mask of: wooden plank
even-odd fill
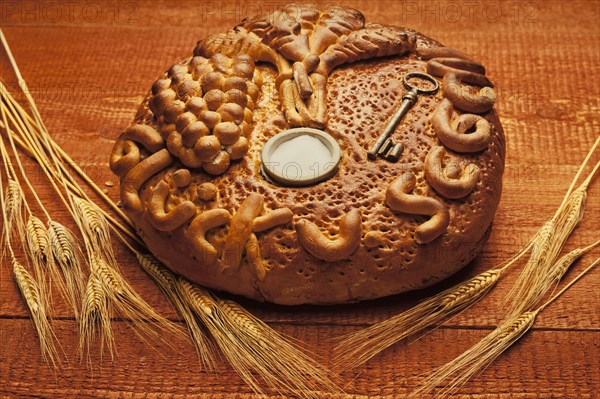
[[[123,325],[115,329],[118,356],[113,363],[106,357],[101,366],[96,362],[92,371],[78,363],[75,352],[75,323],[70,321],[55,321],[57,334],[62,340],[70,363],[63,362],[61,371],[56,373],[40,362],[31,323],[27,320],[1,319],[0,324],[0,338],[4,345],[0,349],[0,374],[5,377],[0,392],[8,397],[51,397],[56,399],[72,397],[117,398],[175,398],[192,397],[226,399],[247,399],[254,397],[229,367],[219,361],[215,373],[200,371],[194,350],[187,344],[174,340],[172,349],[158,343],[154,349],[145,345]],[[535,331],[526,336],[475,380],[467,384],[456,399],[491,398],[539,399],[572,397],[592,399],[600,384],[600,352],[597,342],[598,334],[584,331]],[[391,398],[402,397],[416,387],[421,374],[448,361],[489,331],[441,328],[409,345],[400,345],[355,371],[345,371],[342,376],[343,383],[354,382],[345,389],[348,395],[339,398]],[[352,328],[336,326],[281,326],[280,331],[295,336],[301,335],[306,347],[316,349],[326,364],[330,364],[330,354],[323,351],[323,344],[340,334],[350,332]]]

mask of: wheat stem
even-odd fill
[[[561,209],[567,202],[569,197],[574,189],[576,184],[592,156],[600,144],[600,134],[596,139],[594,143],[581,164],[566,193],[561,204],[558,209]],[[598,165],[596,164],[596,170]],[[592,175],[595,173],[593,171]]]
[[[355,368],[366,362],[391,346],[438,323],[442,323],[450,318],[466,309],[484,297],[495,285],[504,272],[523,256],[531,247],[535,236],[530,242],[500,268],[488,270],[468,280],[435,295],[407,310],[391,318],[375,324],[369,327],[342,337],[342,341],[334,348],[334,362],[337,368]]]
[[[544,285],[550,273],[550,269],[557,259],[566,241],[582,219],[583,215],[588,186],[598,170],[599,162],[580,186],[576,189],[571,191],[563,205],[558,209],[553,217],[547,221],[537,238],[530,257],[505,299],[505,303],[509,303],[507,317],[509,319],[526,311],[547,289]]]
[[[53,153],[52,149],[59,149],[61,153],[67,157],[70,166],[78,169],[78,174],[86,175],[69,156],[50,138],[51,148],[39,141],[44,136],[37,125],[9,93],[2,92],[2,95],[11,112],[7,115],[21,136],[14,136],[15,141],[41,165],[44,172],[63,202],[69,210],[73,207],[71,195],[90,200],[86,193],[73,178],[64,165]],[[107,219],[111,221],[111,228],[118,229],[138,244],[143,245],[136,235],[130,220],[106,194],[85,175],[84,181],[96,192],[100,194],[109,205],[127,224],[129,228],[125,227],[104,210],[100,210]],[[63,185],[69,201],[65,199],[56,184]],[[51,161],[44,148],[50,153]]]
[[[183,298],[210,332],[213,338],[231,365],[242,378],[256,393],[262,396],[263,392],[254,373],[258,374],[268,386],[287,396],[293,394],[303,398],[321,398],[324,392],[339,392],[339,388],[327,378],[326,373],[317,362],[301,352],[285,338],[248,313],[238,305],[230,301],[219,300],[200,287],[182,278],[178,278],[178,288]]]
[[[3,229],[4,240],[3,245],[7,248],[10,255],[13,268],[13,272],[18,289],[30,314],[39,339],[42,358],[55,368],[57,367],[58,355],[55,344],[55,337],[48,317],[44,300],[36,281],[17,260],[11,242],[11,232],[7,229]],[[7,205],[4,193],[4,185],[2,176],[0,173],[0,206],[4,222],[7,220]]]
[[[418,389],[409,394],[409,398],[420,397],[438,387],[442,388],[434,397],[439,398],[445,397],[455,392],[470,379],[482,370],[508,349],[530,330],[534,323],[537,315],[559,297],[600,263],[600,259],[599,258],[565,286],[562,290],[536,309],[524,312],[506,320],[494,330],[472,347],[456,358],[428,374]]]
[[[183,318],[189,331],[193,343],[198,355],[201,365],[209,370],[213,370],[215,366],[214,359],[214,349],[213,345],[208,339],[205,332],[198,322],[194,314],[187,303],[181,296],[177,287],[177,278],[170,270],[165,267],[153,256],[149,254],[143,254],[130,247],[135,254],[141,267],[155,282],[170,302]]]

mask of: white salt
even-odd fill
[[[331,169],[335,164],[332,159],[332,154],[326,145],[319,139],[309,135],[300,135],[281,144],[274,150],[270,157],[270,163],[269,168],[276,171],[283,176],[289,179],[298,179],[301,177],[312,176],[316,177]]]

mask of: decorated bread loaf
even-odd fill
[[[295,5],[244,20],[231,30],[202,39],[190,55],[173,66],[155,82],[132,123],[115,142],[110,161],[111,168],[120,178],[121,202],[149,249],[171,269],[202,285],[259,300],[285,304],[325,304],[350,302],[380,297],[428,286],[458,271],[480,252],[488,234],[500,198],[505,148],[503,132],[494,108],[495,93],[482,64],[470,56],[446,47],[411,29],[368,23],[358,10],[336,7],[325,9]],[[268,140],[284,130],[306,126],[324,131],[340,146],[341,160],[332,177],[303,187],[278,184],[265,176],[261,152]],[[411,103],[377,157],[368,154],[402,103]],[[409,88],[435,85],[431,82],[406,79],[428,73],[440,89],[429,95]]]

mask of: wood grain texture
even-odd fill
[[[319,3],[348,5],[361,9],[369,21],[410,26],[448,45],[475,55],[483,61],[498,91],[498,110],[507,135],[507,159],[503,194],[489,242],[482,254],[462,273],[431,289],[355,305],[288,308],[240,300],[243,305],[277,329],[303,341],[329,364],[333,338],[394,315],[434,292],[498,264],[515,253],[556,209],[581,160],[600,132],[600,2],[596,1],[381,1],[358,0]],[[113,141],[130,122],[152,81],[176,60],[190,53],[199,38],[226,29],[249,14],[270,10],[281,2],[206,1],[40,2],[3,0],[0,4],[0,23],[52,135],[99,184],[116,180],[106,165]],[[174,348],[157,346],[156,350],[141,342],[123,322],[115,322],[118,357],[89,370],[76,359],[76,325],[65,304],[55,301],[55,329],[69,361],[58,374],[41,363],[33,328],[15,287],[9,264],[3,261],[0,271],[0,398],[163,398],[250,399],[257,398],[223,361],[214,374],[202,372],[190,344],[175,341]],[[596,398],[600,387],[600,271],[593,272],[541,314],[531,333],[455,396],[460,399],[497,399]],[[486,299],[417,342],[397,345],[361,368],[343,375],[345,381],[352,381],[344,398],[402,398],[416,386],[417,376],[451,359],[488,332],[503,315],[501,303],[517,273],[515,268]],[[123,247],[114,246],[128,281],[161,313],[176,320],[176,313]],[[600,239],[600,181],[591,186],[584,220],[567,245],[568,250]],[[68,216],[33,163],[26,163],[28,173],[55,218],[69,225]],[[0,55],[0,72],[10,87],[16,85],[4,54]],[[583,269],[600,251],[596,250],[577,264],[570,276]],[[112,198],[118,199],[118,186],[104,187]]]

